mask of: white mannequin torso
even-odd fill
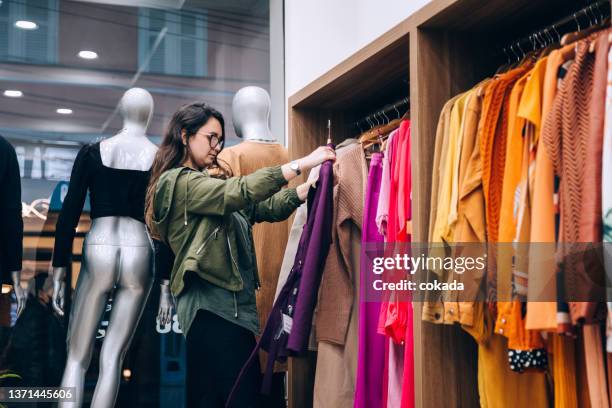
[[[100,143],[100,152],[103,165],[112,168],[145,171],[150,170],[157,151],[157,146],[150,141],[144,134],[140,136],[130,135],[125,128],[122,132],[108,139],[104,140]]]
[[[146,137],[146,131],[152,115],[153,107],[153,99],[149,92],[140,88],[130,88],[123,96],[120,102],[119,108],[121,115],[124,119],[124,127],[118,134],[100,143],[100,152],[103,165],[111,168],[146,171],[150,169],[158,148]]]

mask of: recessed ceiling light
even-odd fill
[[[65,115],[69,115],[73,113],[73,110],[68,108],[59,108],[55,111],[59,114]]]
[[[31,21],[24,20],[20,20],[15,22],[15,26],[18,28],[28,30],[34,30],[38,28],[38,26],[35,22]]]
[[[16,90],[5,90],[3,94],[7,97],[16,98],[22,97],[23,95],[22,91]]]
[[[78,53],[78,55],[79,57],[85,59],[94,59],[98,58],[98,54],[96,52],[87,50],[83,50]]]

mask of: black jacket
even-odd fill
[[[18,162],[15,150],[7,140],[0,136],[0,277],[1,283],[11,283],[10,271],[21,270],[22,266],[23,238],[23,222],[21,212],[21,182]]]

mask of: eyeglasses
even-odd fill
[[[211,149],[218,147],[216,146],[220,146],[220,149],[223,149],[225,140],[224,141],[224,137],[217,135],[219,134],[213,133],[208,133],[204,135],[208,138]]]

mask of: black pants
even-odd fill
[[[186,378],[187,408],[222,408],[242,367],[247,360],[256,343],[253,333],[246,329],[230,322],[208,311],[199,310],[190,328],[186,338],[187,380]],[[259,408],[261,404],[260,388],[261,382],[260,366],[258,360],[245,375],[245,378],[236,396],[234,406],[242,408]]]

